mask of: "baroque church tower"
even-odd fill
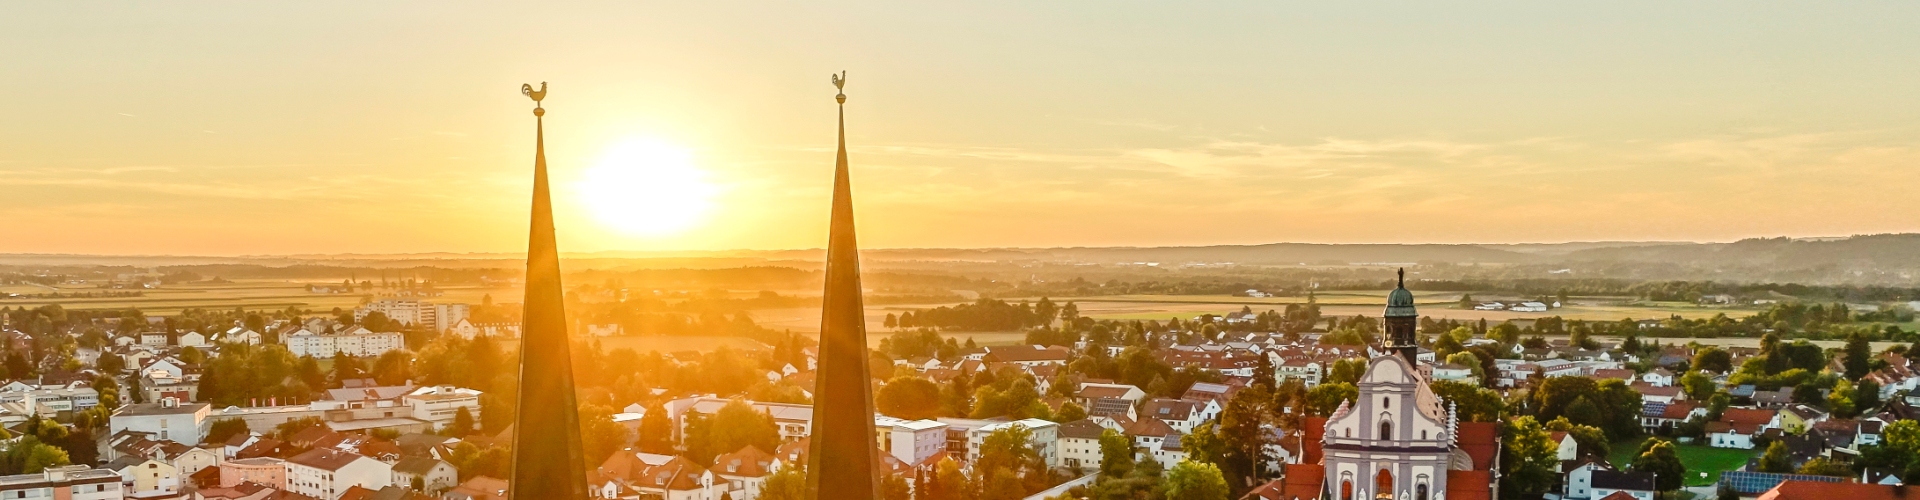
[[[1372,358],[1357,387],[1357,398],[1344,403],[1322,422],[1311,418],[1307,435],[1318,437],[1319,453],[1309,450],[1308,456],[1319,455],[1320,497],[1326,500],[1482,500],[1494,499],[1498,473],[1493,471],[1499,452],[1497,423],[1460,423],[1455,412],[1431,388],[1429,378],[1418,368],[1416,328],[1418,317],[1412,293],[1405,288],[1404,269],[1400,271],[1400,285],[1389,294],[1384,317],[1386,354]],[[1304,500],[1310,496],[1295,494],[1296,488],[1289,484],[1287,496]],[[1310,465],[1299,472],[1312,470]]]

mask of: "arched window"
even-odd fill
[[[1423,429],[1420,434],[1420,438],[1423,440],[1428,439],[1428,431]]]
[[[1414,500],[1429,500],[1429,495],[1428,484],[1423,483],[1416,486],[1416,495]]]
[[[1353,500],[1353,485],[1351,480],[1343,480],[1341,487],[1341,500]]]
[[[1386,440],[1393,439],[1392,430],[1392,425],[1390,421],[1381,421],[1379,428],[1379,435],[1378,439]]]
[[[1352,437],[1352,428],[1343,428],[1343,437]]]
[[[1375,496],[1376,500],[1391,500],[1393,497],[1394,482],[1391,473],[1385,469],[1381,469],[1376,476],[1376,489]]]

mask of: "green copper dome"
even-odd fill
[[[1390,292],[1387,299],[1387,305],[1385,312],[1385,317],[1417,317],[1413,294],[1404,287],[1404,269],[1400,269],[1399,273],[1400,281],[1398,287]]]

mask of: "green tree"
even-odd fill
[[[1684,389],[1688,398],[1698,401],[1704,401],[1718,389],[1711,376],[1700,370],[1686,372],[1677,383]]]
[[[205,437],[205,442],[212,443],[221,443],[235,435],[248,433],[249,429],[245,420],[238,418],[225,418],[215,420],[210,424],[209,429]]]
[[[1062,404],[1060,408],[1054,415],[1054,421],[1061,423],[1070,422],[1084,419],[1088,417],[1085,409],[1078,404],[1070,401]]]
[[[1809,460],[1798,469],[1797,473],[1801,474],[1843,477],[1852,478],[1854,474],[1852,467],[1844,463],[1832,460],[1826,457],[1816,457]]]
[[[770,475],[762,487],[760,499],[767,500],[809,500],[806,494],[807,472],[803,463],[789,462],[783,462],[779,469]]]
[[[1678,489],[1682,484],[1686,470],[1679,458],[1672,443],[1663,439],[1651,438],[1642,443],[1641,452],[1632,462],[1630,470],[1654,473],[1656,480],[1656,488],[1662,491],[1670,491]]]
[[[1788,473],[1793,471],[1790,452],[1784,442],[1775,439],[1767,448],[1759,462],[1759,468],[1761,472]]]
[[[1450,380],[1442,380],[1429,384],[1433,391],[1439,396],[1456,407],[1460,419],[1464,421],[1477,422],[1495,422],[1501,420],[1506,402],[1497,391],[1478,386]]]
[[[613,421],[613,410],[607,406],[595,404],[588,404],[580,407],[579,414],[580,433],[584,460],[584,465],[591,467],[599,465],[628,442],[629,432],[625,426]]]
[[[657,403],[646,406],[637,430],[637,437],[636,446],[641,452],[657,454],[668,454],[673,452],[672,431],[672,423],[662,405]]]
[[[1165,482],[1167,500],[1226,500],[1230,492],[1228,485],[1220,469],[1213,464],[1188,460],[1183,460],[1167,471]]]
[[[943,412],[940,387],[932,381],[916,376],[898,376],[886,383],[875,395],[875,407],[880,413],[894,417],[909,420],[931,419],[940,417]]]
[[[1357,384],[1366,369],[1366,360],[1358,358],[1348,358],[1334,361],[1330,366],[1325,377],[1321,382],[1328,383]]]
[[[1725,373],[1733,370],[1731,353],[1717,347],[1710,346],[1701,348],[1696,352],[1690,366],[1695,370],[1703,370],[1718,373]]]
[[[1469,368],[1476,380],[1484,380],[1486,376],[1479,357],[1472,352],[1458,352],[1444,358],[1446,363],[1464,366]]]
[[[1550,435],[1542,425],[1532,416],[1522,416],[1505,422],[1501,436],[1503,450],[1500,454],[1501,482],[1499,489],[1502,499],[1537,498],[1549,490],[1557,478],[1556,472],[1558,444],[1553,442]]]
[[[704,443],[701,455],[692,455],[693,449],[689,448],[689,457],[699,463],[710,464],[714,455],[734,452],[750,445],[763,450],[775,450],[780,442],[778,427],[769,415],[758,411],[743,401],[732,400],[713,415],[704,434],[696,437]]]
[[[454,419],[447,430],[448,435],[454,437],[463,437],[471,433],[474,430],[475,420],[473,415],[468,406],[462,406],[457,408]]]
[[[1112,429],[1105,429],[1098,440],[1102,457],[1100,469],[1103,475],[1112,478],[1124,476],[1132,471],[1134,464],[1134,450],[1132,440],[1127,436]]]
[[[1838,380],[1826,398],[1826,405],[1828,409],[1835,417],[1846,418],[1852,418],[1857,412],[1852,399],[1854,392],[1852,385],[1845,380]]]
[[[1566,432],[1575,438],[1579,456],[1605,458],[1611,454],[1611,445],[1605,432],[1596,427],[1584,425],[1575,425],[1563,417],[1547,423],[1545,427],[1550,431]]]
[[[1844,348],[1844,358],[1843,363],[1845,370],[1845,379],[1856,380],[1865,376],[1869,371],[1870,361],[1872,357],[1871,347],[1867,338],[1859,332],[1855,331],[1848,334]]]
[[[1350,383],[1339,382],[1341,383],[1322,383],[1309,390],[1306,396],[1306,410],[1308,414],[1319,416],[1330,416],[1342,403],[1356,400],[1358,395],[1357,387]]]

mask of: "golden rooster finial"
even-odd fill
[[[844,104],[846,97],[844,93],[844,86],[846,82],[846,73],[844,70],[839,74],[834,74],[830,75],[832,82],[839,91],[841,92],[836,95],[836,101],[840,103]]]
[[[535,91],[530,84],[523,84],[522,93],[538,103],[542,101],[547,92],[547,83],[543,81],[539,90]]]

